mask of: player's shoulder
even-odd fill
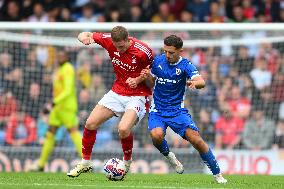
[[[161,55],[157,55],[154,57],[154,61],[153,64],[159,64],[167,61],[166,58],[165,54],[159,54]]]
[[[180,60],[180,65],[184,66],[185,67],[196,67],[194,65],[189,59],[182,57],[181,62]]]
[[[144,54],[150,59],[154,58],[153,57],[153,53],[151,48],[145,43],[133,37],[130,37],[130,41],[131,39],[133,43],[133,47],[136,51],[137,49],[138,55],[139,53],[143,56]]]

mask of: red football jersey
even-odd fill
[[[126,81],[129,77],[134,78],[139,77],[141,70],[152,64],[153,58],[153,53],[151,49],[144,43],[133,37],[128,37],[132,42],[130,46],[126,51],[122,53],[117,51],[116,47],[113,45],[110,33],[98,33],[94,32],[93,37],[94,41],[108,51],[111,61],[113,65],[114,71],[116,78],[112,87],[112,89],[115,93],[126,96],[146,96],[151,95],[151,89],[147,87],[144,82],[140,83],[136,88],[130,88]]]

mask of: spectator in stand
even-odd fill
[[[233,85],[233,86],[230,91],[230,97],[227,101],[230,108],[234,117],[237,117],[241,119],[245,120],[249,117],[251,106],[251,100],[242,95],[240,88],[238,85]]]
[[[254,59],[253,58],[249,56],[248,48],[245,46],[239,46],[235,59],[233,66],[237,69],[238,73],[245,74],[249,74],[253,67],[253,63]]]
[[[107,91],[107,89],[105,85],[104,78],[99,74],[93,74],[92,79],[92,86],[90,88],[90,96],[91,100],[94,104],[98,102],[104,95]]]
[[[243,0],[242,3],[243,14],[244,18],[248,20],[249,21],[254,21],[255,19],[256,10],[254,6],[252,4],[252,0]]]
[[[79,84],[81,88],[85,88],[89,89],[91,85],[91,78],[92,80],[91,71],[91,67],[90,62],[86,61],[84,61],[79,67],[78,65],[76,76],[77,74],[77,80],[79,80]]]
[[[210,147],[214,148],[215,138],[215,132],[214,123],[212,122],[211,115],[211,110],[208,110],[204,108],[202,108],[199,113],[199,119],[197,123],[199,127],[201,135],[204,136]]]
[[[61,11],[59,7],[54,6],[50,6],[47,10],[48,20],[48,22],[56,22],[60,21],[59,19],[60,15],[60,11]]]
[[[43,95],[40,91],[41,91],[41,88],[39,84],[35,82],[31,83],[28,94],[25,98],[23,102],[25,107],[26,107],[26,113],[31,116],[34,120],[37,120],[39,116],[40,110],[43,109],[44,100],[43,97],[42,99]]]
[[[16,0],[11,0],[13,1],[8,1],[7,5],[5,7],[5,3],[1,10],[2,17],[1,15],[0,17],[0,21],[21,21],[21,12],[19,2]]]
[[[78,105],[78,113],[79,127],[81,131],[84,127],[86,121],[89,115],[89,112],[91,112],[95,103],[90,97],[90,93],[87,89],[83,89],[79,92]]]
[[[214,23],[218,22],[216,23],[221,23],[225,22],[226,18],[224,16],[220,15],[219,7],[219,3],[217,2],[212,2],[210,5],[210,11],[209,16],[206,17],[206,21],[209,22]]]
[[[261,102],[258,105],[254,106],[251,112],[252,116],[245,123],[243,135],[243,140],[242,140],[245,147],[246,148],[250,150],[259,150],[270,149],[272,146],[275,130],[275,125],[274,121],[271,120],[266,117],[265,117],[263,109]]]
[[[36,141],[36,123],[34,119],[26,113],[25,108],[22,108],[22,109],[12,116],[10,120],[9,120],[7,124],[5,140],[6,144],[13,146],[33,145]]]
[[[9,76],[11,72],[13,69],[12,58],[10,54],[5,52],[0,54],[0,87],[1,87],[5,90],[9,90],[11,87],[10,76]]]
[[[271,85],[272,79],[272,75],[267,69],[267,63],[265,58],[263,57],[261,57],[257,59],[256,58],[254,68],[251,70],[250,75],[253,80],[254,84],[255,87],[259,90],[260,90]]]
[[[275,135],[273,146],[274,149],[284,149],[284,120],[282,119],[280,119],[277,124]]]
[[[181,22],[185,22],[185,23],[189,22],[193,22],[193,16],[192,12],[191,12],[187,10],[183,10],[180,14],[180,17],[179,21]]]
[[[8,91],[4,91],[4,89],[0,89],[0,126],[3,127],[5,126],[10,119],[11,116],[16,113],[17,109],[17,102],[15,98],[13,97],[12,93]]]
[[[233,9],[233,14],[232,18],[228,20],[228,22],[232,22],[239,23],[248,22],[248,21],[243,15],[243,10],[241,6],[234,6]]]
[[[215,138],[215,148],[218,149],[230,149],[239,148],[240,143],[241,139],[241,135],[243,131],[244,124],[243,120],[238,117],[234,116],[229,105],[226,106],[222,108],[222,114],[218,119],[215,125],[215,129],[216,133]]]
[[[119,7],[115,6],[112,6],[106,13],[105,18],[106,22],[120,22],[124,21],[120,10]]]
[[[66,8],[62,8],[60,16],[60,22],[73,22],[76,21],[72,18],[71,14],[70,9]]]
[[[184,11],[187,3],[187,0],[171,0],[170,2],[169,0],[170,8],[171,12],[174,14],[175,18],[180,19],[180,16],[183,11],[183,9]]]
[[[143,14],[142,15],[142,11],[141,8],[137,5],[133,5],[130,7],[130,11],[129,20],[131,22],[145,22],[147,21]]]
[[[94,12],[93,7],[91,3],[87,3],[87,4],[83,6],[82,11],[82,16],[78,18],[77,22],[78,21],[79,22],[97,22],[98,16],[99,15],[95,15]]]
[[[174,15],[170,12],[170,6],[168,2],[163,2],[159,4],[159,9],[157,13],[152,16],[151,21],[152,22],[174,22],[176,19]]]
[[[191,0],[193,1],[188,1],[187,7],[187,11],[188,10],[193,13],[195,23],[196,22],[204,22],[207,15],[208,17],[209,13],[209,5],[208,1],[196,0]]]
[[[48,16],[44,10],[44,8],[42,4],[38,2],[38,3],[35,4],[33,8],[33,13],[28,19],[29,22],[48,22]]]

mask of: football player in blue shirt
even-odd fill
[[[201,89],[205,87],[205,82],[194,65],[188,60],[179,56],[182,51],[183,43],[182,39],[173,34],[164,39],[164,53],[155,57],[151,70],[149,69],[142,69],[141,74],[148,80],[150,84],[154,85],[153,94],[153,99],[151,105],[148,121],[149,126],[148,127],[154,146],[164,155],[171,165],[175,168],[176,172],[182,174],[184,170],[182,165],[176,158],[174,153],[169,150],[169,147],[165,138],[167,127],[170,127],[174,132],[178,134],[184,139],[190,142],[199,153],[204,162],[212,172],[217,183],[225,183],[228,181],[221,175],[219,166],[211,150],[201,137],[198,128],[190,115],[184,105],[185,91],[187,87],[191,89]]]

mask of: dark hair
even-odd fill
[[[116,42],[124,40],[127,40],[128,38],[128,33],[127,29],[122,26],[117,26],[113,28],[111,32],[111,36],[112,40]]]
[[[175,35],[171,35],[167,37],[164,39],[164,44],[168,46],[173,46],[177,49],[179,49],[183,47],[183,42],[181,38]]]

